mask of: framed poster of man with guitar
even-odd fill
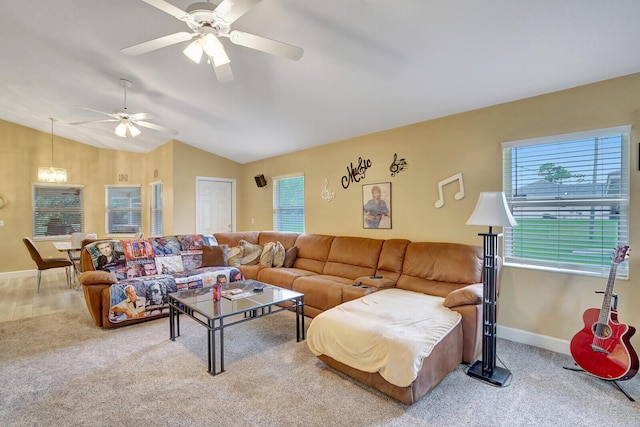
[[[629,246],[618,245],[612,259],[612,264],[601,309],[593,308],[588,309],[583,313],[584,328],[575,335],[570,344],[570,351],[576,363],[586,372],[604,380],[627,380],[635,376],[639,368],[638,356],[630,343],[630,338],[635,334],[635,327],[618,323],[618,315],[616,307],[611,304],[616,273],[618,265],[628,257]]]

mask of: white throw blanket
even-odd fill
[[[313,319],[307,333],[307,345],[316,356],[323,354],[351,367],[370,373],[379,372],[382,377],[390,383],[400,387],[408,386],[415,380],[425,357],[429,356],[435,345],[461,321],[461,315],[443,306],[444,298],[398,289],[387,289],[370,294],[358,299],[344,303],[320,314]]]

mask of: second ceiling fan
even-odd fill
[[[185,41],[193,40],[182,53],[198,64],[206,53],[208,61],[212,66],[219,82],[224,83],[234,80],[230,64],[230,60],[220,39],[226,37],[234,44],[293,60],[299,60],[303,54],[303,49],[299,47],[253,34],[231,29],[233,23],[262,0],[223,0],[219,2],[200,2],[189,5],[185,11],[163,0],[141,0],[146,3],[186,23],[192,32],[180,32],[168,35],[122,49],[121,51],[127,55],[136,56]]]

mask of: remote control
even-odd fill
[[[370,276],[371,279],[382,279],[383,277],[384,276],[375,275],[374,276]]]
[[[242,289],[231,289],[229,292],[229,293],[234,295],[242,293]]]

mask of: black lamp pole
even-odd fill
[[[483,278],[483,338],[482,359],[475,362],[467,371],[468,375],[492,384],[498,386],[504,386],[511,376],[511,372],[507,369],[496,366],[496,346],[497,277],[498,249],[498,238],[503,234],[497,234],[493,233],[492,226],[489,226],[489,233],[481,233],[478,235],[483,237],[484,243]]]

